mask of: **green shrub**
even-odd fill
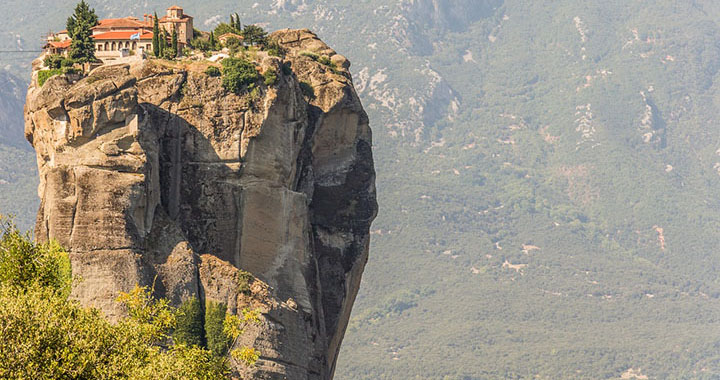
[[[226,39],[225,45],[229,50],[231,55],[235,55],[243,46],[241,41],[238,38],[232,37]]]
[[[310,58],[315,61],[319,61],[317,60],[321,57],[317,54],[309,51],[303,51],[299,53],[302,57],[303,56]]]
[[[300,83],[300,87],[305,97],[309,98],[310,99],[314,99],[316,98],[313,86],[310,83],[303,81],[301,82]]]
[[[63,56],[55,54],[51,55],[49,55],[44,58],[43,62],[45,66],[51,69],[57,69],[61,68],[61,67],[63,60],[67,60]]]
[[[320,56],[317,60],[318,62],[322,64],[330,67],[333,68],[335,67],[334,62],[333,64],[331,60],[329,57],[325,56]]]
[[[20,288],[24,288],[34,285],[51,288],[68,294],[71,283],[71,268],[68,254],[55,241],[48,244],[37,244],[31,241],[29,235],[20,233],[16,226],[8,220],[0,219],[0,270],[0,285]]]
[[[147,288],[136,287],[130,292],[121,294],[118,300],[126,306],[129,315],[112,325],[97,309],[83,308],[75,301],[68,299],[70,284],[70,266],[67,254],[56,244],[35,244],[27,234],[21,234],[12,223],[4,220],[0,223],[0,342],[0,379],[115,379],[142,380],[159,378],[166,379],[220,379],[228,373],[225,361],[219,360],[208,350],[184,345],[166,346],[169,332],[176,323],[176,310],[170,306],[167,300],[155,300]]]
[[[217,357],[224,357],[228,351],[230,343],[230,339],[226,334],[224,330],[224,320],[225,322],[227,308],[225,304],[215,302],[209,300],[206,302],[205,315],[205,331],[207,348]]]
[[[75,63],[75,61],[71,59],[67,58],[63,58],[60,63],[60,67],[62,68],[67,67],[72,67]]]
[[[238,293],[244,294],[246,295],[250,295],[251,290],[250,286],[255,277],[249,272],[243,270],[239,270],[238,279],[237,278],[238,284]]]
[[[278,79],[277,73],[274,69],[270,68],[263,73],[263,76],[265,85],[270,86],[272,86],[276,84]]]
[[[286,49],[281,46],[277,40],[273,39],[271,39],[268,44],[268,45],[266,49],[267,53],[272,56],[283,57],[286,55]]]
[[[172,60],[176,58],[177,54],[177,52],[171,47],[167,47],[162,50],[162,58],[168,60]]]
[[[242,349],[234,350],[232,353],[232,357],[236,360],[241,362],[247,366],[252,366],[256,363],[259,358],[260,352],[253,348],[245,347],[240,348]]]
[[[225,89],[234,93],[239,94],[243,88],[253,84],[259,80],[260,76],[254,64],[243,59],[237,58],[227,58],[222,61],[223,69],[223,75],[222,84]]]
[[[196,297],[192,297],[183,302],[177,311],[176,319],[177,321],[175,329],[173,333],[173,338],[176,344],[185,344],[189,346],[195,346],[202,347],[204,343],[204,316],[200,301]]]
[[[299,54],[302,56],[305,56],[310,58],[315,61],[320,63],[330,68],[332,72],[333,72],[337,74],[337,68],[336,66],[328,56],[322,56],[312,52],[308,51],[303,51]]]
[[[38,72],[38,87],[42,87],[47,80],[53,76],[63,74],[63,70],[59,69],[52,69],[48,70],[42,70]]]
[[[220,69],[214,66],[210,66],[205,70],[205,74],[211,77],[217,77],[221,75],[221,73]]]

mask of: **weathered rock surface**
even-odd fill
[[[221,79],[205,76],[203,64],[175,65],[153,61],[100,67],[79,81],[63,76],[51,77],[42,88],[30,85],[25,113],[26,137],[36,149],[41,182],[38,190],[42,200],[35,233],[39,240],[56,239],[70,251],[74,273],[82,278],[72,294],[86,305],[94,305],[114,319],[124,312],[114,301],[117,294],[138,284],[153,286],[157,294],[178,303],[192,296],[225,303],[233,313],[244,307],[258,307],[264,311],[263,324],[249,328],[239,344],[256,347],[263,354],[254,368],[236,367],[237,374],[249,379],[330,379],[368,255],[369,227],[377,212],[369,122],[352,85],[348,62],[307,30],[275,32],[274,36],[289,50],[285,60],[259,53],[255,60],[260,71],[276,70],[279,80],[272,86],[259,85],[259,96],[229,94],[221,87]],[[238,291],[239,268],[263,280],[252,284],[252,297]],[[309,51],[329,57],[336,68],[314,61],[300,52]],[[304,94],[299,83],[307,82],[314,88],[314,97]]]

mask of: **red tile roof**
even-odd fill
[[[118,28],[134,28],[149,27],[151,24],[141,21],[134,17],[125,17],[127,18],[104,19],[99,21],[98,25],[92,28],[93,29]]]
[[[160,23],[165,22],[188,22],[194,18],[188,15],[184,15],[180,18],[171,18],[167,16],[164,16],[158,20]]]
[[[130,40],[130,36],[137,34],[137,31],[117,31],[113,32],[108,32],[91,36],[97,40]],[[153,38],[153,32],[146,32],[140,36],[140,40],[149,40]]]
[[[52,41],[48,43],[49,46],[53,48],[62,48],[60,49],[68,48],[71,44],[71,40],[69,39],[62,41]]]

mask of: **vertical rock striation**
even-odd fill
[[[377,212],[369,122],[352,85],[348,62],[307,30],[285,30],[273,34],[288,51],[285,59],[258,53],[255,60],[260,72],[275,70],[279,79],[273,86],[260,85],[255,94],[234,95],[223,90],[220,79],[206,76],[203,63],[183,64],[143,60],[127,65],[102,66],[84,78],[52,77],[41,87],[31,83],[25,113],[26,137],[36,149],[40,176],[39,194],[42,200],[37,219],[36,235],[39,240],[56,239],[70,251],[74,274],[82,278],[72,294],[84,304],[96,306],[113,319],[125,312],[113,301],[119,291],[127,291],[136,284],[153,286],[157,294],[178,303],[192,296],[227,304],[232,313],[244,307],[260,307],[263,312],[263,324],[249,328],[240,343],[258,348],[262,356],[254,368],[235,367],[236,373],[249,378],[274,379],[330,379],[368,255],[369,227]],[[263,281],[254,282],[250,296],[237,290],[241,268]],[[321,64],[305,51],[328,57],[333,64]]]

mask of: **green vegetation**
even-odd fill
[[[93,62],[97,60],[94,54],[95,50],[94,41],[92,37],[92,29],[98,22],[98,18],[94,10],[89,8],[89,6],[82,0],[76,7],[73,15],[68,18],[66,25],[68,33],[72,40],[68,53],[69,58],[77,62]]]
[[[223,71],[222,86],[228,91],[240,94],[242,90],[248,87],[252,87],[261,78],[254,64],[241,58],[227,58],[222,61]]]
[[[162,52],[161,48],[160,37],[159,20],[156,12],[155,11],[153,21],[153,38],[152,43],[153,53],[155,57],[160,57]]]
[[[256,363],[259,358],[260,352],[253,348],[245,347],[240,348],[242,349],[235,350],[232,352],[232,356],[234,359],[243,363],[247,366],[252,366]]]
[[[243,47],[242,43],[239,38],[231,37],[225,40],[225,47],[229,48],[230,55],[235,56]]]
[[[278,78],[277,73],[274,69],[270,68],[263,73],[263,76],[265,85],[270,86],[274,86],[277,82]]]
[[[0,342],[0,378],[77,379],[102,379],[121,378],[142,380],[161,378],[173,379],[188,378],[209,379],[222,378],[226,372],[225,364],[212,357],[210,351],[178,344],[162,349],[169,337],[168,333],[175,324],[175,312],[165,300],[153,300],[147,289],[138,287],[126,294],[121,294],[118,300],[126,305],[130,316],[112,325],[96,310],[83,308],[68,298],[71,283],[69,258],[57,244],[34,244],[28,236],[21,234],[12,223],[3,219],[0,229],[0,329],[4,334]]]
[[[222,75],[220,69],[214,66],[210,66],[205,70],[205,74],[211,77],[218,77]]]
[[[207,301],[205,309],[205,330],[207,347],[216,357],[223,357],[227,354],[230,347],[231,340],[224,330],[224,324],[227,314],[226,312],[227,308],[225,304],[219,303],[212,301]]]
[[[40,70],[38,73],[38,87],[42,87],[46,81],[50,78],[54,76],[59,75],[64,73],[63,69],[51,69],[49,70]]]
[[[177,317],[177,323],[173,333],[173,338],[176,344],[184,344],[190,346],[204,347],[204,323],[203,310],[200,302],[195,296],[182,303],[178,310]]]
[[[243,270],[239,270],[238,275],[238,286],[237,290],[239,294],[250,295],[251,293],[251,285],[254,280],[254,278],[252,274],[248,272]]]
[[[67,67],[71,67],[74,65],[74,61],[61,55],[53,54],[55,55],[47,55],[43,61],[45,66],[51,69],[58,69]]]
[[[281,57],[285,57],[286,53],[286,49],[281,46],[277,40],[273,39],[269,39],[268,44],[266,50],[267,51],[269,55],[274,56]]]
[[[244,39],[244,43],[254,46],[263,45],[267,45],[267,32],[262,28],[256,25],[251,24],[244,27],[241,33]]]
[[[170,47],[171,53],[170,53],[173,57],[173,58],[177,57],[179,53],[178,46],[178,38],[177,31],[175,26],[174,25],[172,30],[171,37],[171,43]]]

